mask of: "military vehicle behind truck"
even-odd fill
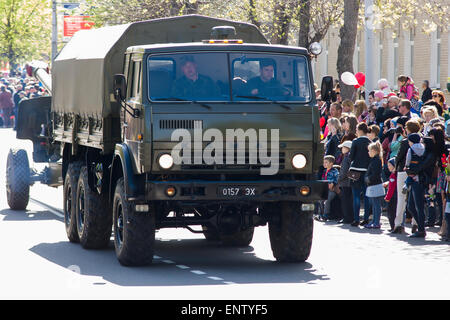
[[[316,178],[323,154],[319,130],[319,112],[316,106],[311,66],[314,54],[304,48],[270,45],[255,25],[194,15],[153,20],[78,32],[56,57],[51,69],[51,82],[41,66],[33,65],[29,71],[41,80],[51,92],[51,96],[21,102],[19,108],[17,138],[33,141],[33,160],[50,164],[42,171],[31,170],[25,150],[10,150],[7,164],[7,197],[11,209],[23,210],[27,207],[30,185],[37,181],[55,187],[63,185],[65,227],[68,239],[90,249],[108,246],[112,233],[118,261],[124,265],[146,265],[152,262],[156,230],[163,228],[186,228],[193,232],[203,233],[206,239],[233,246],[248,246],[252,240],[254,228],[268,224],[270,240],[274,256],[278,261],[299,262],[308,259],[312,243],[314,203],[327,197],[327,183]]]

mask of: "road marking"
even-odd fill
[[[177,265],[175,266],[181,269],[190,269],[190,267],[183,265]]]
[[[205,272],[198,270],[192,270],[191,272],[198,275],[202,275],[207,274]]]
[[[156,255],[154,255],[153,258],[156,259],[161,259],[161,257]]]
[[[209,279],[217,281],[221,281],[225,280],[219,277],[210,276],[209,278],[208,276]]]
[[[174,262],[170,260],[162,260],[162,262],[169,264],[174,264]]]
[[[38,200],[31,198],[30,197],[30,201],[42,207],[60,218],[64,218],[64,216],[63,211],[50,206]]]

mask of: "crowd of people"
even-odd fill
[[[450,136],[450,111],[446,103],[444,93],[439,90],[432,90],[426,80],[422,85],[421,95],[410,76],[398,76],[398,90],[393,91],[386,79],[380,79],[377,84],[378,89],[369,93],[367,106],[365,100],[341,100],[339,84],[335,86],[335,101],[321,101],[320,89],[316,90],[316,96],[321,115],[320,121],[325,151],[321,178],[328,181],[329,192],[328,197],[316,216],[316,220],[322,221],[333,220],[356,227],[363,227],[369,229],[381,229],[380,218],[385,211],[390,227],[389,232],[396,234],[406,234],[405,227],[411,225],[411,233],[409,237],[424,238],[427,231],[437,227],[442,240],[450,241],[450,168],[449,164]],[[363,214],[362,219],[359,214],[363,202]]]
[[[5,128],[15,127],[17,117],[18,103],[24,99],[29,99],[41,96],[48,95],[48,93],[40,84],[36,79],[27,77],[24,73],[23,75],[13,76],[7,76],[0,78],[0,127],[7,127]]]

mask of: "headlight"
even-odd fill
[[[172,156],[169,154],[164,154],[160,156],[158,161],[159,165],[162,169],[170,169],[173,165],[174,161]]]
[[[309,47],[308,49],[310,53],[317,56],[318,55],[322,52],[322,46],[317,42],[313,42]]]
[[[292,166],[297,169],[301,169],[305,167],[307,162],[307,161],[306,157],[302,154],[296,154],[292,159]]]

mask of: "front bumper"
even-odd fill
[[[328,181],[300,181],[296,180],[292,181],[279,180],[263,181],[216,181],[194,180],[184,180],[182,181],[165,181],[161,182],[149,181],[146,182],[146,193],[145,197],[146,201],[160,200],[171,201],[199,201],[203,200],[226,201],[263,202],[288,201],[299,201],[307,203],[327,199],[328,191]],[[301,195],[300,188],[305,186],[309,187],[310,191],[308,195]],[[176,188],[175,195],[171,196],[166,195],[166,190],[170,187]],[[237,195],[230,195],[227,190],[232,192],[238,188],[241,190]]]

